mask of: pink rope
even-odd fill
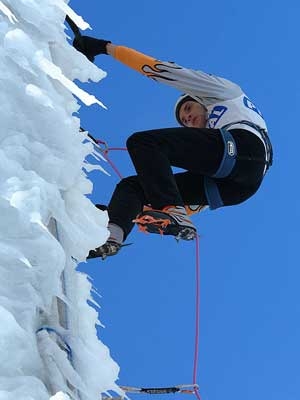
[[[199,237],[200,236],[196,235],[196,277],[195,302],[195,341],[194,352],[193,373],[193,377],[194,393],[198,400],[201,400],[201,398],[197,384],[198,361],[199,357],[199,347],[200,325],[200,242]],[[107,143],[97,139],[97,143],[106,145],[103,153],[105,158],[111,166],[120,179],[123,179],[123,177],[116,166],[110,159],[107,155],[109,151],[127,151],[127,148],[120,147],[110,148],[105,144]]]
[[[196,281],[195,298],[196,296],[195,303],[196,301],[195,308],[195,342],[194,353],[193,376],[193,385],[195,385],[195,395],[198,400],[202,400],[197,386],[198,358],[199,360],[199,347],[200,325],[200,240],[198,235],[196,235],[196,278],[195,276]]]
[[[117,147],[113,148],[109,148],[107,145],[107,143],[101,140],[98,139],[96,140],[97,144],[101,144],[105,146],[104,149],[101,149],[103,153],[104,157],[107,161],[118,176],[121,179],[123,179],[123,177],[119,170],[116,166],[111,160],[108,156],[108,152],[110,151],[117,150],[127,151],[127,148]]]
[[[121,179],[123,179],[123,177],[116,166],[110,159],[107,155],[107,152],[104,152],[103,155],[104,157],[107,161],[118,176]]]

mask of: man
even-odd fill
[[[115,45],[108,41],[83,36],[74,40],[74,47],[93,61],[97,54],[108,54],[121,62],[156,81],[175,87],[184,93],[175,104],[175,116],[181,127],[160,129],[135,133],[127,139],[127,148],[138,175],[125,178],[117,185],[108,207],[110,236],[106,244],[90,252],[89,257],[106,257],[117,253],[136,222],[143,231],[174,236],[178,239],[191,240],[196,237],[196,230],[190,218],[188,205],[197,204],[198,211],[207,205],[212,209],[241,203],[251,197],[258,189],[268,168],[272,163],[272,147],[268,138],[266,125],[261,113],[238,85],[225,79],[199,71],[188,69],[173,63],[160,61],[129,48]],[[185,172],[173,174],[171,166],[182,168]]]

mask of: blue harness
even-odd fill
[[[205,192],[210,209],[216,209],[224,206],[217,184],[214,178],[224,178],[230,175],[236,163],[237,157],[237,150],[236,143],[231,133],[227,130],[230,126],[235,125],[238,123],[242,123],[250,126],[255,129],[260,133],[263,140],[265,144],[267,151],[267,157],[265,161],[267,169],[272,165],[273,155],[272,146],[267,134],[263,129],[252,123],[247,121],[240,121],[233,124],[229,124],[219,130],[221,134],[224,144],[224,152],[222,160],[220,165],[218,169],[214,175],[210,177],[205,176],[204,181]]]
[[[205,176],[204,181],[205,193],[207,198],[210,209],[216,209],[225,206],[220,195],[218,187],[214,179],[212,178],[224,178],[230,175],[236,163],[237,150],[235,140],[230,132],[222,128],[220,131],[224,144],[224,152],[222,160],[220,165],[218,169],[215,174],[211,177]]]

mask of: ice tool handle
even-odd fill
[[[65,19],[69,26],[72,31],[73,31],[74,35],[77,39],[80,39],[82,35],[79,29],[72,19],[71,19],[67,14]]]

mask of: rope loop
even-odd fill
[[[198,362],[199,354],[200,319],[200,240],[199,235],[196,235],[195,244],[196,251],[195,252],[195,262],[196,266],[195,277],[196,284],[195,289],[195,338],[194,351],[193,374],[193,385],[178,385],[173,387],[159,388],[138,388],[126,386],[119,386],[125,392],[135,393],[158,394],[177,393],[194,394],[198,400],[202,400],[199,391],[199,387],[197,383]],[[110,150],[128,151],[126,148],[110,148],[106,142],[100,139],[96,139],[89,134],[87,135],[100,147],[100,151],[103,152],[104,156],[121,180],[123,178],[116,166],[112,162],[107,155]],[[84,131],[82,127],[80,131]],[[100,145],[104,146],[102,149]]]
[[[96,139],[96,143],[99,145],[100,149],[103,153],[105,155],[107,155],[109,151],[109,148],[107,142],[104,141],[99,139]]]

